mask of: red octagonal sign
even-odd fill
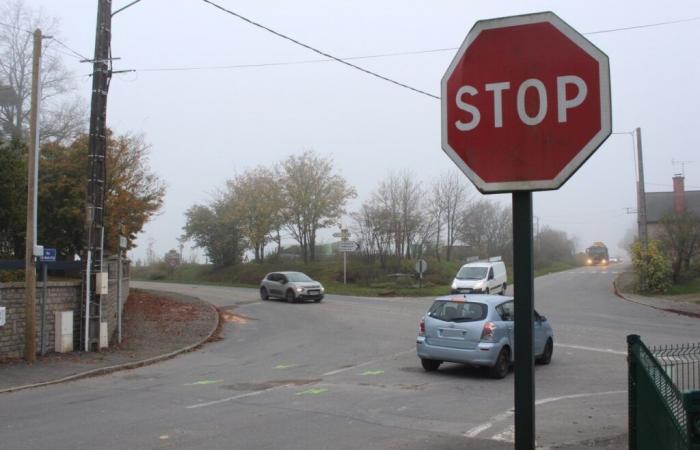
[[[547,12],[477,22],[467,36],[442,79],[442,148],[482,193],[557,189],[586,161],[611,133],[610,83],[608,58],[605,54],[553,13]]]

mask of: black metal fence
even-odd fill
[[[631,335],[626,338],[628,343],[629,419],[629,450],[700,450],[700,361],[700,344],[682,344],[648,348],[637,335]]]

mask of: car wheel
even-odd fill
[[[510,366],[510,353],[509,349],[504,347],[500,352],[494,366],[490,368],[490,374],[492,378],[501,379],[507,376]]]
[[[322,296],[314,300],[314,302],[319,303],[323,300],[324,297]]]
[[[286,294],[286,301],[289,303],[294,303],[296,300],[294,294],[295,293],[291,290],[288,290]]]
[[[539,364],[546,365],[550,364],[552,358],[553,352],[553,340],[549,337],[545,346],[543,353],[535,361]]]
[[[505,282],[502,286],[501,295],[506,295],[507,284]]]
[[[434,371],[436,371],[439,367],[441,365],[442,361],[427,359],[421,359],[421,363],[424,370],[429,372]]]
[[[260,298],[263,300],[267,300],[269,299],[269,295],[267,289],[264,287],[263,286],[260,290]]]

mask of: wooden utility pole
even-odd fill
[[[99,337],[100,315],[100,296],[96,292],[96,274],[103,271],[104,217],[104,207],[106,168],[107,131],[106,124],[107,97],[111,75],[110,58],[111,32],[111,0],[99,0],[98,4],[93,71],[93,78],[88,149],[88,177],[86,211],[85,253],[82,259],[84,263],[84,274],[83,293],[80,324],[82,343],[81,347],[86,351],[96,346]]]
[[[39,112],[42,33],[40,29],[36,29],[33,36],[32,88],[31,93],[30,128],[28,153],[27,202],[27,215],[25,253],[25,339],[24,354],[27,361],[33,363],[36,359],[36,278],[35,255],[35,251],[37,232],[37,208],[39,137]]]
[[[643,162],[641,129],[638,126],[635,130],[638,170],[638,183],[637,187],[638,203],[637,207],[638,215],[638,235],[643,256],[645,259],[648,252],[647,214]],[[640,274],[640,284],[644,290],[646,286],[645,271],[642,270]]]
[[[638,165],[638,228],[639,237],[643,250],[646,251],[648,243],[647,222],[646,200],[643,163],[641,130],[639,127],[635,129],[636,144]]]

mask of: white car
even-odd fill
[[[287,300],[287,302],[292,303],[304,300],[312,300],[317,303],[323,301],[325,290],[321,283],[312,279],[303,273],[297,272],[286,271],[284,272],[269,272],[261,282],[260,289],[260,296],[262,300],[267,300],[274,297]]]

